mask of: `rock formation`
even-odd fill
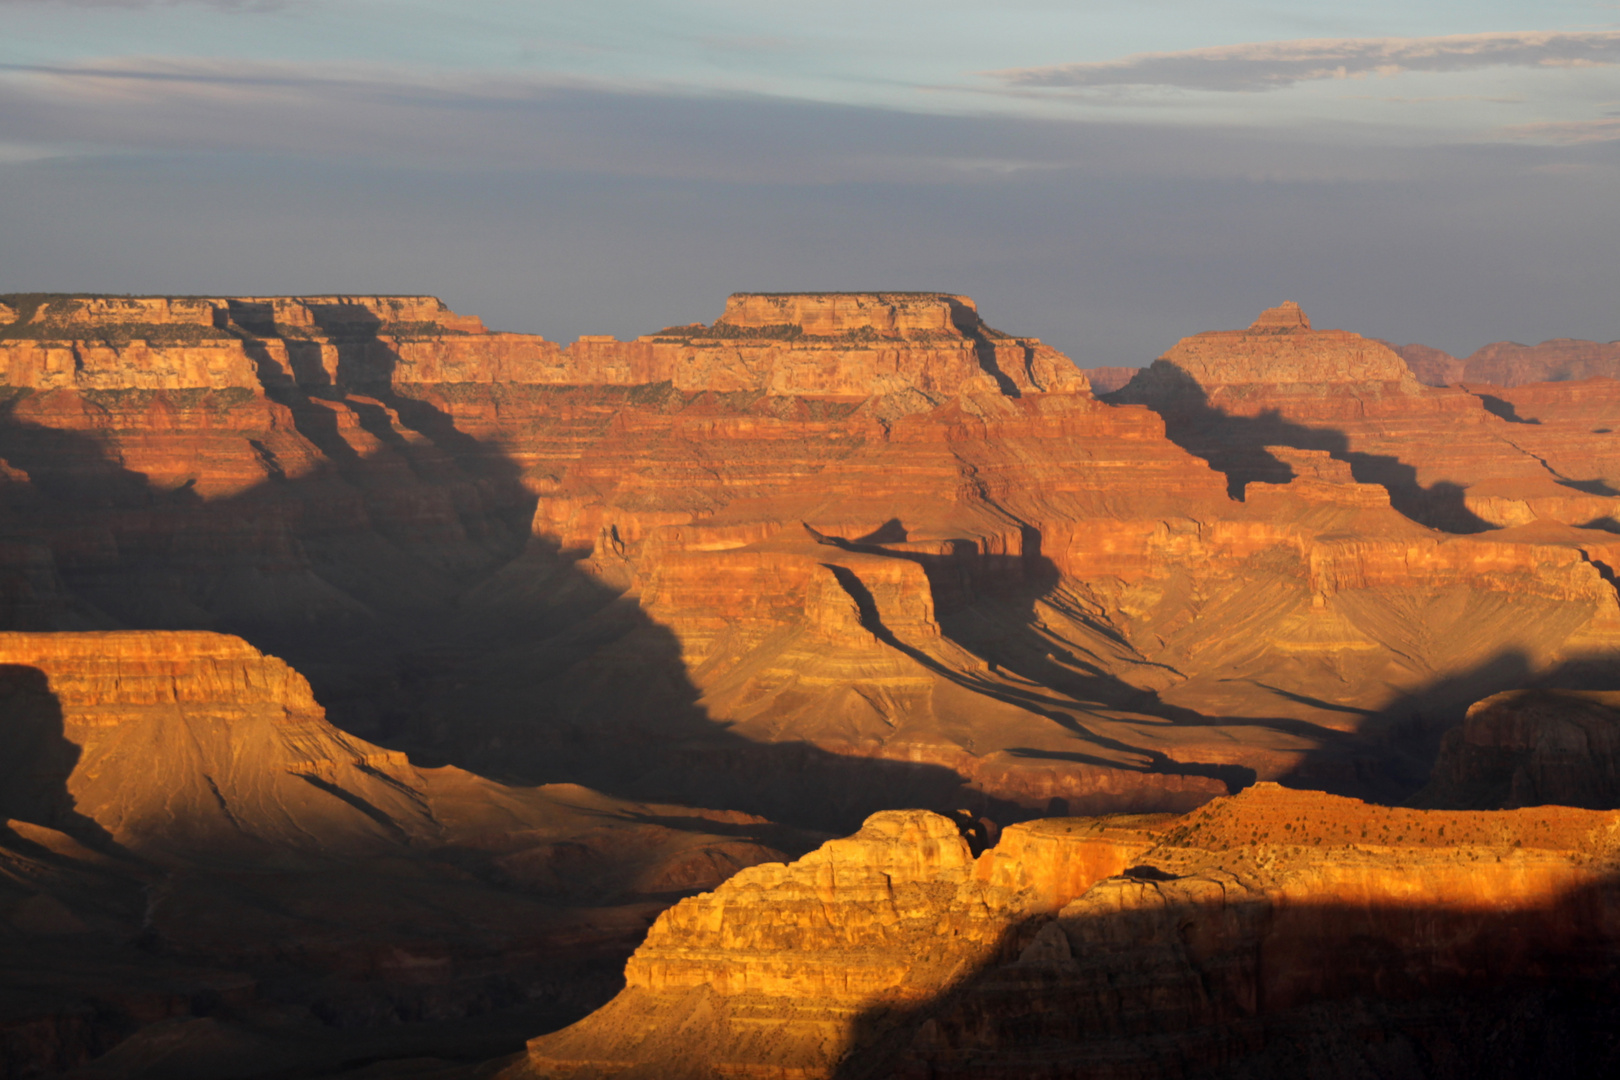
[[[1509,342],[1497,342],[1484,346],[1462,359],[1423,345],[1409,345],[1396,348],[1422,383],[1438,386],[1460,383],[1482,383],[1502,387],[1515,387],[1544,382],[1576,381],[1594,378],[1620,378],[1620,342],[1603,343],[1558,337],[1533,346]]]
[[[1620,808],[1620,696],[1612,692],[1559,690],[1515,690],[1494,695],[1472,706],[1462,724],[1445,733],[1430,784],[1415,798],[1418,805],[1437,807],[1519,807],[1551,804],[1602,809]]]
[[[327,297],[171,300],[13,296],[9,372],[62,372],[67,384],[17,374],[0,439],[1,497],[15,512],[0,550],[10,626],[21,629],[191,628],[238,632],[304,671],[346,729],[476,768],[678,802],[715,792],[736,809],[844,829],[883,805],[967,806],[1016,818],[1060,804],[1075,812],[1182,810],[1254,779],[1298,778],[1359,794],[1407,795],[1424,781],[1437,735],[1478,697],[1617,642],[1610,534],[1590,528],[1614,511],[1591,404],[1548,400],[1545,424],[1516,423],[1484,392],[1422,388],[1385,346],[1341,331],[1315,331],[1297,305],[1273,309],[1246,331],[1196,335],[1115,395],[1152,408],[1101,403],[1069,362],[1040,343],[991,331],[968,299],[944,294],[738,294],[718,319],[623,342],[589,338],[563,348],[533,336],[492,333],[430,298]],[[110,359],[30,367],[14,358],[46,346]],[[187,363],[128,350],[194,349]]]
[[[1032,817],[1131,812],[1129,822],[1013,826],[986,862],[927,815],[876,819],[864,838],[800,869],[750,871],[749,895],[797,914],[686,953],[682,937],[735,925],[724,889],[659,924],[619,1014],[730,1018],[714,1045],[761,1069],[770,1051],[746,1019],[780,1007],[781,966],[795,936],[869,951],[846,975],[830,946],[817,994],[785,1029],[806,1069],[835,1069],[848,1029],[901,1062],[1001,1053],[1018,1041],[987,1020],[950,1020],[934,998],[942,980],[967,990],[1019,950],[1062,964],[1055,912],[1122,871],[1239,875],[1245,913],[1268,912],[1275,867],[1197,862],[1154,814],[1183,813],[1261,780],[1399,802],[1424,786],[1444,739],[1454,801],[1606,791],[1607,780],[1569,771],[1567,725],[1460,724],[1471,702],[1533,683],[1586,689],[1620,649],[1618,382],[1427,386],[1383,343],[1314,327],[1296,304],[1269,310],[1247,330],[1195,335],[1103,399],[1068,360],[1037,341],[991,330],[968,299],[944,293],[743,294],[714,319],[623,341],[496,333],[423,297],[141,298],[11,295],[0,302],[0,616],[16,756],[0,762],[8,877],[0,913],[27,947],[13,1029],[77,1062],[125,1037],[129,1060],[158,1053],[169,1030],[130,1004],[162,961],[164,1006],[197,1050],[269,1039],[262,985],[337,1025],[489,1011],[534,993],[559,1023],[606,996],[602,978],[673,899],[887,810],[959,811],[978,839]],[[714,960],[771,1000],[710,998],[689,986]],[[952,896],[968,906],[956,945],[923,932]],[[1165,986],[1220,979],[1165,953]],[[1229,1016],[1213,1003],[1178,1013],[1201,1032]],[[940,1044],[905,1018],[932,1009]],[[595,1061],[584,1042],[554,1060]]]
[[[1241,395],[1245,386],[1264,386],[1269,393],[1319,394],[1322,387],[1383,387],[1410,391],[1417,386],[1406,363],[1388,346],[1346,331],[1316,331],[1299,305],[1289,301],[1262,313],[1246,331],[1208,331],[1183,340],[1133,379],[1139,388],[1127,400],[1148,396],[1150,385],[1164,384],[1172,389],[1189,379],[1208,396]]]
[[[1428,386],[1443,387],[1465,381],[1464,362],[1442,350],[1419,344],[1399,346],[1384,342],[1405,361],[1418,381]]]
[[[1580,526],[1608,513],[1570,483],[1600,481],[1602,471],[1612,468],[1606,446],[1597,470],[1571,467],[1578,475],[1567,475],[1538,448],[1527,447],[1513,416],[1491,389],[1456,384],[1441,388],[1421,385],[1389,346],[1350,334],[1312,331],[1297,308],[1268,311],[1249,331],[1205,333],[1184,340],[1109,400],[1147,403],[1166,417],[1171,437],[1225,473],[1235,496],[1251,481],[1285,478],[1290,471],[1264,447],[1275,445],[1327,450],[1352,465],[1356,479],[1385,486],[1398,510],[1421,523],[1452,532],[1472,532],[1546,518]],[[1465,377],[1431,381],[1468,383]],[[1434,439],[1434,430],[1446,430],[1446,439]]]
[[[1095,394],[1110,393],[1124,387],[1139,372],[1140,368],[1134,367],[1099,367],[1082,369]]]
[[[564,1078],[659,1076],[939,1077],[1244,1076],[1284,1069],[1392,1070],[1401,1075],[1457,1075],[1476,1070],[1537,1071],[1559,1062],[1597,1069],[1613,1061],[1602,1031],[1613,1010],[1571,1011],[1554,1038],[1486,1043],[1470,1034],[1506,1022],[1549,994],[1598,990],[1616,956],[1615,814],[1554,808],[1472,813],[1390,809],[1262,784],[1177,819],[1047,821],[1016,827],[975,862],[944,820],[924,814],[879,814],[859,833],[787,866],[759,866],[663,915],[627,968],[627,987],[611,1004],[571,1028],[531,1041],[528,1060],[507,1075]]]
[[[0,819],[0,941],[0,1060],[20,1075],[77,1065],[162,1021],[205,1017],[226,1035],[215,1075],[240,1074],[267,1053],[279,1069],[351,1057],[344,1041],[387,1043],[364,1029],[426,1014],[448,1019],[535,1002],[508,1022],[526,1026],[585,1010],[612,986],[611,969],[668,902],[759,862],[802,844],[795,833],[734,813],[624,802],[569,784],[536,789],[503,785],[451,767],[417,769],[401,753],[367,743],[329,725],[300,674],[233,637],[199,632],[0,633]]]

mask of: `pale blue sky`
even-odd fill
[[[1331,324],[1463,352],[1495,338],[1620,337],[1615,291],[1620,226],[1620,2],[1227,3],[1142,0],[1136,4],[880,0],[777,4],[723,0],[563,3],[288,0],[280,3],[0,0],[0,288],[150,292],[432,291],[499,326],[565,339],[583,332],[635,333],[715,315],[732,289],[931,287],[974,293],[993,324],[1046,337],[1085,364],[1145,362],[1188,331],[1239,324],[1285,293]]]

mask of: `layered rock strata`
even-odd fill
[[[125,1040],[161,1039],[151,1025],[203,1025],[216,1033],[204,1075],[334,1066],[364,1044],[387,1056],[399,1022],[432,1017],[447,1022],[515,1007],[541,1022],[582,1012],[612,991],[614,969],[657,912],[679,897],[805,843],[792,831],[732,812],[630,803],[569,784],[535,789],[502,785],[452,767],[418,769],[401,753],[362,741],[329,725],[301,675],[236,638],[212,633],[0,633],[0,919],[0,1060],[18,1076],[69,1068],[104,1053],[139,1059]],[[445,1046],[482,1038],[474,1021],[469,1034],[444,1026]]]
[[[346,729],[530,781],[589,782],[641,800],[723,799],[733,808],[842,830],[886,805],[968,806],[1009,819],[1047,811],[1184,810],[1258,776],[1401,798],[1423,783],[1438,734],[1472,700],[1616,644],[1609,534],[1586,526],[1607,520],[1606,457],[1585,469],[1560,441],[1595,453],[1600,424],[1515,423],[1481,393],[1418,387],[1381,344],[1313,328],[1297,306],[1278,308],[1245,332],[1198,336],[1173,353],[1196,375],[1151,408],[1100,402],[1068,362],[1041,344],[988,329],[969,300],[947,294],[738,294],[718,319],[623,342],[596,337],[562,348],[530,336],[494,334],[429,298],[333,297],[230,299],[11,298],[7,347],[123,348],[130,342],[201,349],[254,384],[210,387],[203,367],[96,360],[56,389],[16,386],[0,434],[0,498],[12,512],[0,550],[8,625],[22,629],[190,628],[238,632],[305,670]],[[1597,407],[1569,399],[1536,407],[1548,417]]]
[[[659,1076],[937,1077],[1242,1076],[1284,1067],[1393,1069],[1409,1075],[1448,1075],[1480,1068],[1535,1069],[1558,1063],[1601,1068],[1610,1061],[1602,1031],[1609,1013],[1569,1011],[1560,1040],[1486,1043],[1470,1035],[1554,994],[1602,987],[1617,953],[1614,814],[1556,808],[1507,812],[1443,813],[1373,807],[1353,800],[1259,785],[1175,820],[1040,822],[1018,827],[973,863],[942,819],[917,814],[876,817],[858,834],[786,867],[758,867],[665,913],[627,969],[627,987],[612,1004],[569,1029],[534,1040],[519,1075],[565,1078]]]
[[[62,849],[7,848],[41,882],[67,859],[69,884],[7,894],[18,927],[90,925],[103,895],[130,936],[143,924],[148,871],[96,869],[94,844],[111,843],[174,876],[150,925],[175,958],[230,957],[232,979],[264,962],[341,975],[342,994],[308,993],[331,1016],[405,1016],[504,999],[525,957],[612,955],[673,897],[793,844],[763,816],[847,832],[873,811],[920,805],[1006,823],[1042,813],[1182,812],[1259,779],[1404,799],[1427,779],[1441,735],[1473,700],[1532,681],[1574,686],[1612,660],[1620,633],[1614,578],[1614,382],[1425,389],[1377,342],[1312,327],[1296,305],[1273,310],[1248,331],[1195,337],[1106,402],[1052,349],[989,329],[968,300],[947,294],[738,294],[715,322],[563,345],[490,331],[429,298],[5,298],[0,442],[0,612],[15,631],[232,631],[258,651],[205,634],[192,667],[158,640],[94,639],[129,662],[131,693],[171,680],[225,680],[201,696],[131,701],[99,728],[71,678],[114,701],[118,666],[42,653],[24,663],[36,766],[10,766],[17,821]],[[1070,884],[959,881],[950,888],[1039,889],[1052,911],[1088,881],[1090,857],[1051,854]],[[338,726],[312,717],[292,675],[272,694],[268,650],[308,675]],[[535,785],[515,787],[397,759],[399,749]],[[1558,778],[1555,739],[1515,765],[1538,785]],[[136,783],[154,759],[188,825],[165,826],[166,799]],[[197,870],[202,851],[252,876],[252,889]]]
[[[1465,358],[1456,358],[1440,350],[1421,345],[1400,346],[1398,350],[1420,380],[1429,385],[1440,386],[1458,383],[1482,383],[1502,387],[1515,387],[1546,382],[1578,381],[1593,378],[1620,378],[1620,342],[1603,343],[1559,337],[1533,346],[1509,342],[1497,342],[1482,347]]]
[[[1417,805],[1434,807],[1518,807],[1550,804],[1601,809],[1620,807],[1620,694],[1599,691],[1517,690],[1497,694],[1473,705],[1461,725],[1446,732],[1430,783],[1416,798]]]
[[[1109,399],[1148,404],[1166,417],[1171,437],[1225,473],[1238,497],[1250,481],[1286,478],[1291,470],[1265,448],[1274,445],[1326,450],[1352,465],[1357,479],[1386,487],[1401,513],[1427,525],[1454,532],[1472,532],[1544,518],[1579,525],[1592,521],[1594,504],[1570,483],[1600,480],[1616,467],[1610,455],[1570,476],[1524,443],[1515,419],[1486,388],[1424,386],[1389,345],[1340,331],[1314,331],[1296,304],[1267,312],[1246,331],[1205,332],[1178,344]],[[1467,371],[1446,383],[1467,382]],[[1433,438],[1435,430],[1446,430],[1446,439]]]

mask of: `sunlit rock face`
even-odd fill
[[[786,866],[756,868],[665,913],[627,969],[627,988],[613,1003],[571,1028],[532,1041],[526,1065],[508,1074],[576,1078],[662,1076],[988,1077],[1177,1076],[1246,1076],[1296,1063],[1369,1069],[1438,1056],[1448,1069],[1537,1067],[1549,1061],[1602,1060],[1604,1012],[1570,1013],[1561,1041],[1513,1040],[1487,1047],[1469,1033],[1503,1023],[1552,995],[1601,987],[1620,947],[1620,894],[1614,885],[1616,813],[1561,809],[1458,813],[1393,809],[1263,784],[1182,817],[1052,820],[1017,826],[969,866],[965,842],[950,845],[949,821],[925,814],[878,815],[857,834]]]
[[[403,753],[364,741],[328,723],[306,680],[284,662],[232,636],[205,632],[0,633],[0,937],[6,944],[0,983],[0,1045],[19,1076],[64,1071],[103,1055],[91,1076],[123,1077],[185,1067],[184,1076],[338,1069],[360,1042],[389,1052],[387,1030],[425,1017],[440,1021],[444,1051],[466,1039],[453,1022],[530,1003],[516,1030],[587,1011],[613,993],[618,967],[656,914],[680,897],[816,841],[742,813],[627,801],[567,783],[540,787],[499,783],[452,766],[418,767]]]
[[[738,294],[716,318],[625,341],[499,334],[427,297],[123,298],[9,296],[0,341],[10,384],[0,435],[0,498],[12,515],[0,551],[6,625],[21,630],[199,629],[235,632],[305,672],[341,727],[460,764],[537,781],[586,781],[645,798],[721,799],[747,812],[845,830],[884,806],[913,805],[1001,814],[1183,811],[1254,779],[1294,779],[1357,794],[1403,797],[1425,783],[1435,741],[1473,699],[1614,648],[1620,624],[1607,574],[1618,554],[1602,524],[1615,508],[1620,463],[1602,434],[1609,398],[1583,382],[1554,397],[1507,398],[1417,386],[1385,346],[1343,331],[1316,330],[1298,305],[1273,308],[1248,329],[1192,337],[1138,382],[1102,402],[1068,360],[1041,343],[991,330],[968,298],[944,293]]]
[[[1263,312],[1245,331],[1210,331],[1182,340],[1156,362],[1175,367],[1208,393],[1257,383],[1283,393],[1311,393],[1307,388],[1350,385],[1390,384],[1401,389],[1416,389],[1410,370],[1395,352],[1379,342],[1342,330],[1313,330],[1309,318],[1297,303],[1288,302]],[[1144,374],[1153,377],[1152,366]]]
[[[1581,381],[1595,378],[1620,379],[1620,342],[1604,343],[1559,337],[1536,345],[1525,345],[1514,342],[1497,342],[1482,347],[1463,359],[1424,345],[1407,345],[1397,349],[1421,381],[1436,386],[1458,383],[1485,384],[1493,387],[1510,388],[1549,382]]]
[[[1520,440],[1515,429],[1529,429],[1491,389],[1465,385],[1468,376],[1415,347],[1407,347],[1423,378],[1388,344],[1343,331],[1316,331],[1297,304],[1267,310],[1248,330],[1207,332],[1184,339],[1108,399],[1147,404],[1166,418],[1168,436],[1224,473],[1236,498],[1253,482],[1285,479],[1292,470],[1268,448],[1278,446],[1324,450],[1352,465],[1357,480],[1384,485],[1400,513],[1433,528],[1464,534],[1545,519],[1583,526],[1614,511],[1606,483],[1591,483],[1620,469],[1614,444],[1581,439],[1567,445],[1539,433]]]
[[[969,1075],[1054,1074],[1017,1032],[1037,1031],[1063,1062],[1093,1045],[1151,1077],[1183,1036],[1197,1061],[1282,1060],[1355,1002],[1388,1045],[1439,1054],[1431,1037],[1404,1035],[1463,971],[1524,973],[1513,1007],[1532,1011],[1585,978],[1580,957],[1608,957],[1606,893],[1578,873],[1608,873],[1595,817],[1417,816],[1264,787],[1267,780],[1399,803],[1432,782],[1454,810],[1549,799],[1611,806],[1604,726],[1489,704],[1455,735],[1470,703],[1529,685],[1588,689],[1619,652],[1620,382],[1425,388],[1382,343],[1313,326],[1298,305],[1281,305],[1244,330],[1195,335],[1108,396],[1050,347],[989,328],[969,299],[945,293],[737,294],[717,317],[624,341],[497,333],[427,297],[0,298],[0,606],[9,730],[2,849],[37,885],[0,885],[0,920],[25,936],[42,972],[82,970],[58,942],[146,942],[178,964],[220,963],[231,994],[290,963],[301,1007],[372,1026],[565,998],[557,1023],[606,998],[567,964],[616,970],[661,910],[612,1020],[635,1039],[601,1042],[587,1025],[535,1051],[555,1070],[733,1066],[737,1075]],[[39,1021],[60,1034],[85,1016],[118,1016],[97,1038],[133,1031],[125,1006],[77,997]],[[1340,982],[1299,974],[1312,950],[1331,957]],[[1400,888],[1439,922],[1401,922]],[[860,833],[796,864],[785,860],[866,822]],[[1533,943],[1525,957],[1489,951],[1514,933]],[[1472,924],[1475,908],[1527,922]],[[60,1035],[58,1060],[91,1046]]]

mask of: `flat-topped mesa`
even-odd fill
[[[373,385],[389,382],[545,382],[544,369],[555,366],[556,345],[538,337],[489,333],[477,317],[460,315],[432,296],[327,295],[299,297],[191,297],[10,294],[0,309],[0,385],[41,390],[109,390],[250,389],[281,385]]]
[[[1416,384],[1410,370],[1396,352],[1381,343],[1344,330],[1313,330],[1306,314],[1291,301],[1263,313],[1247,330],[1205,332],[1182,340],[1160,359],[1189,373],[1202,387],[1259,383],[1275,389],[1300,389],[1327,384],[1369,383]]]
[[[1202,393],[1209,396],[1242,387],[1236,392],[1299,395],[1321,394],[1325,388],[1352,385],[1399,393],[1421,392],[1420,386],[1402,358],[1386,344],[1343,330],[1314,330],[1300,305],[1290,301],[1266,311],[1246,330],[1204,332],[1181,340],[1119,392],[1121,401],[1147,403]]]
[[[885,398],[889,414],[919,411],[967,391],[1013,396],[1032,391],[1090,392],[1084,376],[1067,358],[1034,339],[1003,335],[984,326],[970,298],[938,293],[748,294],[735,294],[713,326],[692,323],[629,341],[590,335],[565,348],[536,335],[489,332],[477,317],[458,315],[436,297],[349,295],[290,297],[126,297],[36,294],[0,295],[0,385],[42,390],[353,388],[370,394],[389,387],[452,384],[624,386],[667,382],[686,392],[762,392],[774,396]]]
[[[752,391],[778,396],[887,399],[888,411],[915,412],[968,392],[1014,396],[1037,391],[1090,392],[1084,375],[1066,357],[1035,339],[1009,336],[985,327],[971,298],[945,293],[733,293],[715,324],[674,327],[623,346],[624,350],[650,349],[650,359],[639,368],[662,373],[680,390],[725,392]]]
[[[482,335],[488,333],[480,318],[456,313],[435,296],[378,296],[326,295],[305,297],[251,297],[231,298],[224,301],[230,321],[247,329],[296,328],[323,332],[329,335],[383,333],[405,329],[437,333]]]
[[[480,319],[455,313],[436,297],[333,295],[294,297],[197,297],[62,295],[10,296],[0,322],[8,322],[11,336],[76,338],[114,332],[120,336],[159,335],[190,327],[223,331],[222,338],[232,329],[274,334],[280,327],[335,332],[375,332],[384,328],[407,326],[451,333],[487,333]]]
[[[831,336],[868,332],[883,336],[905,337],[916,334],[930,335],[971,336],[982,327],[974,302],[966,296],[921,292],[876,292],[872,293],[734,293],[728,298],[725,312],[714,326],[756,329],[792,327],[806,335]]]

